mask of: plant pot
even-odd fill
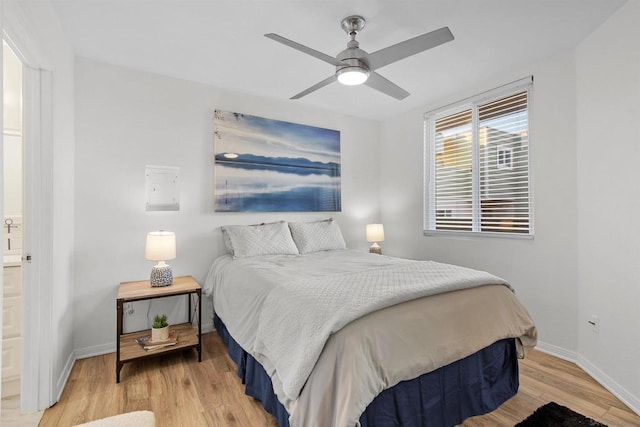
[[[169,338],[169,326],[165,326],[167,327],[159,328],[152,328],[151,331],[151,341],[154,342],[167,341]]]

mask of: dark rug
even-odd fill
[[[551,402],[539,408],[525,420],[517,424],[516,427],[607,427],[606,425],[584,416],[554,402]]]

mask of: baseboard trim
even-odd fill
[[[535,349],[567,361],[574,363],[582,369],[597,382],[610,392],[634,412],[640,416],[640,399],[632,394],[584,357],[576,352],[570,351],[561,347],[539,341]]]
[[[538,341],[535,349],[551,355],[570,362],[576,363],[578,359],[578,355],[576,352],[568,350],[558,346],[544,342]]]
[[[76,360],[77,360],[75,352],[71,352],[66,362],[63,370],[56,383],[55,390],[54,389],[55,402],[58,402],[67,383]]]
[[[202,327],[202,333],[206,333],[214,331],[213,319],[210,319],[210,320],[205,323],[206,322],[203,322]]]
[[[116,351],[116,342],[110,342],[110,343],[94,346],[77,349],[74,352],[77,358],[78,359],[82,359],[112,353]]]
[[[583,356],[578,354],[577,365],[620,400],[634,412],[640,416],[640,399],[632,394]]]

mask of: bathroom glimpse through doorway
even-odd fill
[[[24,190],[23,175],[23,113],[22,109],[23,65],[10,47],[3,40],[3,216],[2,220],[3,262],[3,299],[2,310],[3,320],[2,349],[2,398],[16,398],[20,393],[20,381],[22,365],[23,273],[22,263],[23,233],[23,194]]]

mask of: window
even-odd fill
[[[513,149],[505,145],[501,145],[497,147],[497,157],[496,161],[498,169],[507,169],[512,170],[512,157]]]
[[[445,232],[532,236],[533,230],[529,154],[530,143],[529,132],[529,108],[532,86],[532,77],[425,114],[425,178],[425,234]]]

